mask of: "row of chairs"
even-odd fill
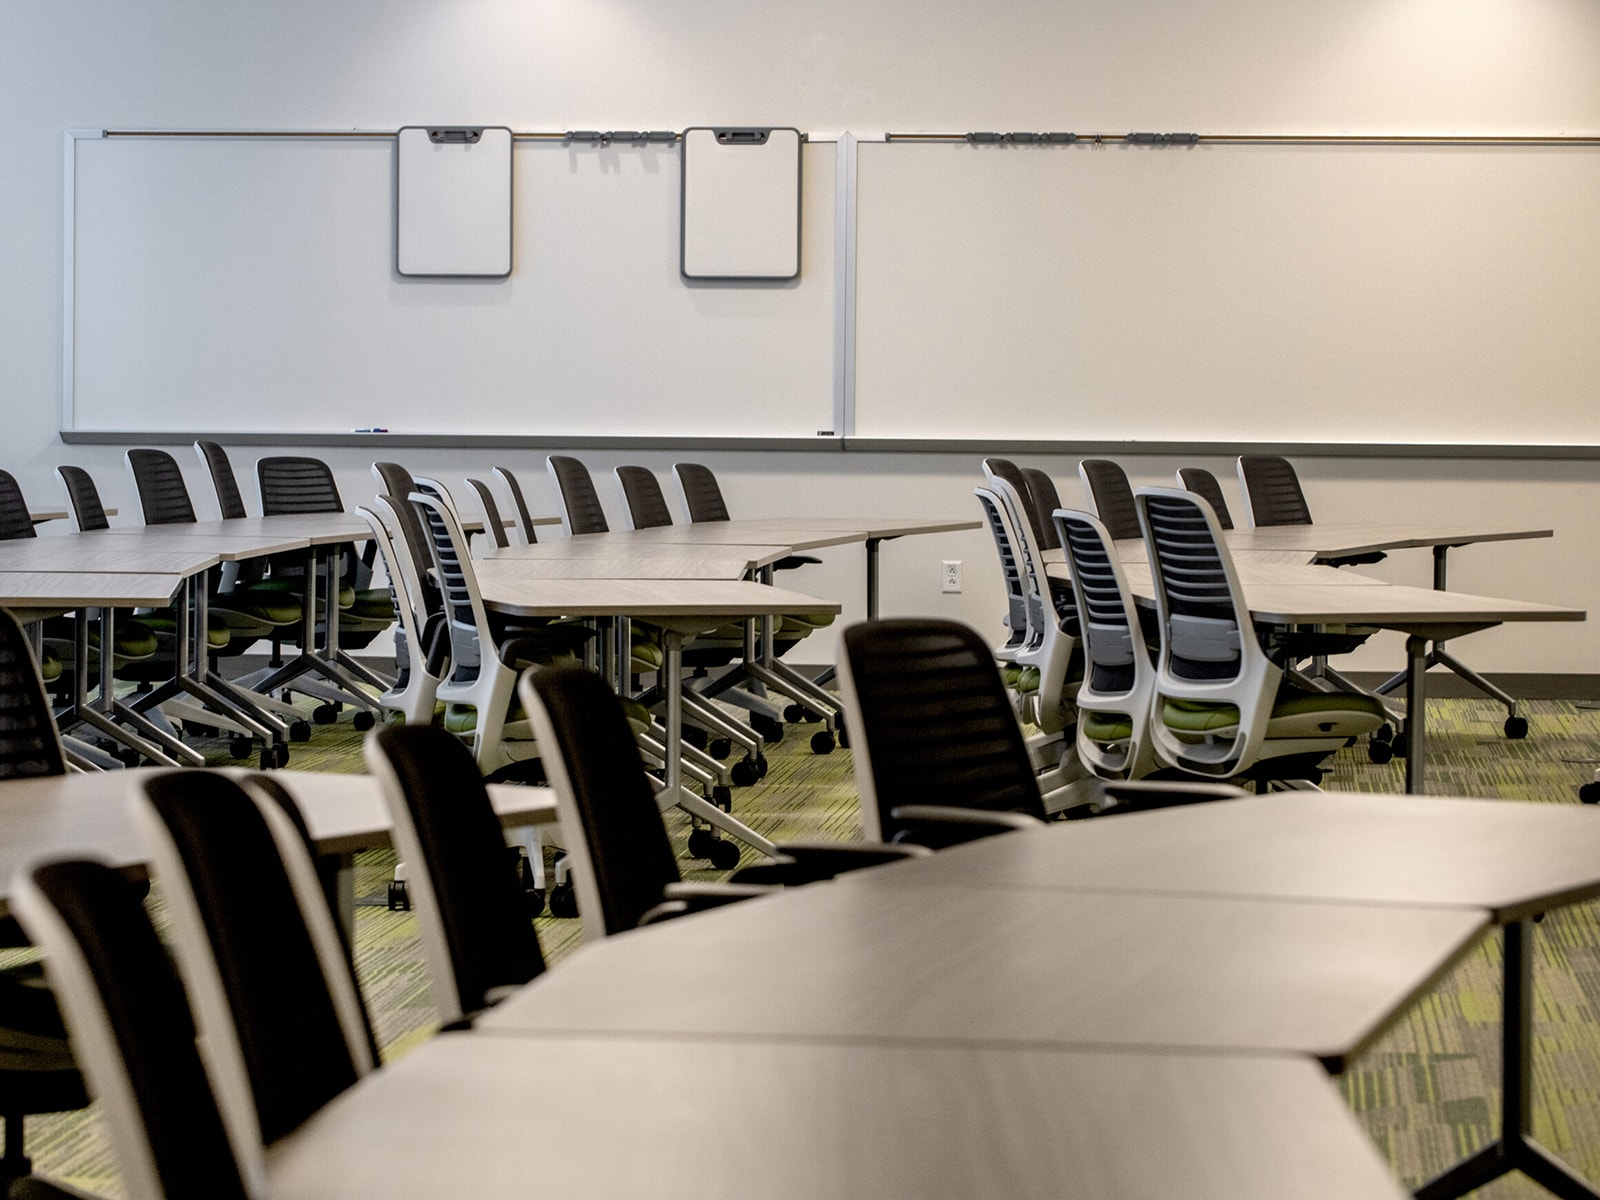
[[[1101,778],[1126,779],[1164,773],[1213,778],[1319,780],[1322,760],[1349,740],[1385,728],[1389,716],[1376,698],[1327,685],[1304,686],[1293,668],[1302,657],[1358,644],[1361,634],[1286,634],[1256,629],[1249,616],[1215,508],[1194,490],[1133,489],[1118,465],[1105,460],[1085,460],[1080,470],[1099,515],[1063,508],[1049,477],[994,459],[985,461],[986,481],[977,491],[995,537],[1008,588],[1010,638],[995,653],[1034,674],[1017,671],[1026,719],[1055,740],[1061,759]],[[1148,547],[1158,600],[1154,625],[1132,602],[1115,542],[1140,537]],[[1042,547],[1059,547],[1067,560],[1071,582],[1049,578]]]

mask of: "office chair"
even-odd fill
[[[673,525],[673,518],[656,475],[646,467],[633,465],[615,467],[615,475],[623,496],[631,530]]]
[[[557,800],[586,936],[604,937],[656,921],[762,894],[775,884],[811,882],[832,877],[844,871],[898,860],[920,853],[908,848],[846,843],[780,844],[778,858],[737,871],[728,884],[684,884],[662,819],[652,780],[646,773],[619,699],[600,675],[575,667],[556,667],[525,672],[518,688],[545,754],[548,775]]]
[[[109,529],[109,521],[92,477],[84,468],[70,465],[60,465],[56,472],[66,491],[75,522],[80,532]],[[153,629],[135,618],[131,609],[115,611],[112,626],[113,654],[119,665],[153,659],[159,650],[157,635]],[[98,652],[99,640],[98,631],[91,631],[90,651]],[[130,673],[123,671],[122,678],[152,678],[147,672]]]
[[[1156,767],[1149,729],[1156,671],[1146,646],[1135,602],[1106,526],[1085,512],[1057,509],[1053,515],[1067,559],[1079,615],[1079,631],[1085,663],[1083,678],[1075,699],[1078,710],[1076,746],[1079,759],[1100,778],[1137,779],[1149,774]]]
[[[1020,493],[1038,516],[1044,535],[1037,538],[1035,543],[1041,551],[1059,549],[1060,545],[1050,516],[1061,506],[1058,490],[1052,477],[1040,468],[1022,467],[1021,472],[1027,486],[1027,493]]]
[[[90,1102],[68,1044],[54,998],[45,987],[38,962],[0,969],[0,1035],[0,1067],[0,1114],[5,1124],[4,1156],[0,1160],[0,1183],[29,1174],[31,1167],[23,1145],[25,1116],[81,1108]],[[45,690],[25,634],[8,610],[0,609],[0,780],[63,775],[66,763]],[[0,919],[0,946],[19,947],[29,944],[20,927],[9,917]]]
[[[548,456],[547,466],[560,503],[563,530],[569,537],[609,531],[609,525],[589,471],[580,460],[565,456]]]
[[[5,470],[0,470],[0,542],[21,538],[32,538],[37,536],[23,493],[14,476]],[[61,658],[47,646],[41,649],[39,671],[46,682],[53,682],[61,677],[64,669]]]
[[[225,1126],[248,1178],[258,1178],[265,1149],[377,1066],[378,1056],[342,932],[319,872],[303,821],[291,798],[269,778],[244,783],[210,771],[164,772],[141,781],[133,812],[173,924],[175,957],[196,1013]]]
[[[673,467],[674,476],[678,483],[691,524],[728,521],[730,514],[715,474],[706,465],[691,463],[676,463]],[[799,554],[785,556],[773,565],[773,570],[788,570],[821,562],[815,556]],[[830,624],[833,618],[829,617],[816,619]]]
[[[1080,460],[1079,471],[1085,489],[1100,521],[1115,540],[1137,539],[1142,536],[1132,488],[1125,472],[1116,462],[1103,459]]]
[[[979,503],[996,550],[1007,602],[1007,611],[1002,623],[1007,631],[1005,641],[991,649],[994,657],[1004,665],[1002,669],[1006,686],[1014,688],[1020,679],[1021,669],[1014,660],[1028,639],[1027,601],[1021,578],[1022,568],[1004,522],[1003,509],[997,494],[988,488],[975,488],[974,493]]]
[[[391,726],[372,732],[363,748],[369,771],[380,783],[391,815],[395,845],[400,858],[408,864],[407,889],[419,923],[432,994],[443,1026],[465,1025],[508,992],[542,974],[545,964],[515,863],[478,767],[462,743],[445,730],[423,726]]]
[[[397,668],[395,683],[376,698],[386,712],[398,713],[406,724],[430,724],[436,714],[438,685],[448,672],[449,643],[442,603],[436,589],[426,590],[409,549],[403,547],[400,511],[411,506],[385,494],[376,498],[371,507],[359,506],[356,513],[366,521],[386,572],[397,617],[397,628],[394,635]]]
[[[526,545],[537,545],[538,538],[532,516],[519,480],[511,469],[497,466],[491,469],[505,484],[512,499],[518,522],[518,528]]]
[[[1054,509],[1043,509],[1034,501],[1028,476],[1025,470],[1009,459],[990,456],[983,459],[981,464],[987,482],[992,486],[995,480],[1002,480],[1010,485],[1024,501],[1024,509],[1029,531],[1033,535],[1033,544],[1043,547],[1050,546],[1055,536],[1049,521],[1049,513]],[[1055,489],[1052,481],[1051,487],[1052,493]]]
[[[475,495],[483,512],[484,533],[497,548],[508,548],[510,542],[491,488],[484,481],[471,477],[466,477],[465,482]]]
[[[1239,476],[1252,525],[1259,527],[1313,524],[1312,518],[1295,470],[1285,458],[1276,455],[1249,454],[1239,456],[1237,462]]]
[[[1171,489],[1141,489],[1136,498],[1155,580],[1162,638],[1151,729],[1155,752],[1162,763],[1189,774],[1220,779],[1246,775],[1257,780],[1320,780],[1322,761],[1350,739],[1378,730],[1386,716],[1375,698],[1357,693],[1302,690],[1285,678],[1285,665],[1298,653],[1294,637],[1279,637],[1256,628],[1214,513],[1193,493]]]
[[[1211,471],[1198,467],[1183,467],[1176,472],[1179,486],[1200,496],[1208,502],[1217,518],[1220,528],[1230,531],[1234,526],[1220,483]]]
[[[38,866],[18,880],[10,901],[34,940],[43,950],[48,974],[61,995],[73,1046],[103,1118],[123,1190],[129,1200],[245,1200],[258,1192],[246,1186],[202,1059],[189,1000],[143,906],[139,890],[118,873],[97,861],[65,860]],[[11,1191],[18,1200],[81,1195],[45,1183]]]
[[[1037,828],[1047,817],[1036,777],[1002,680],[980,634],[959,622],[928,618],[902,618],[857,623],[843,630],[840,681],[853,733],[855,774],[867,838],[943,847],[999,833]],[[1073,815],[1121,813],[1242,795],[1238,788],[1176,781],[1105,781],[1085,796]]]

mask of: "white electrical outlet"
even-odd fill
[[[942,564],[942,593],[958,593],[962,592],[961,573],[962,560],[944,560]]]

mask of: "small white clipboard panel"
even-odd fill
[[[396,207],[396,267],[401,276],[508,276],[512,266],[512,132],[506,127],[406,127],[399,129]]]
[[[800,263],[800,182],[802,137],[796,128],[699,128],[686,129],[682,136],[682,187],[681,272],[686,279],[792,280],[798,276]]]

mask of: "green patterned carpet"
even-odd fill
[[[1491,937],[1425,998],[1339,1081],[1348,1101],[1405,1184],[1421,1183],[1498,1132],[1499,942]],[[1589,1178],[1600,1180],[1600,906],[1590,904],[1553,912],[1538,928],[1535,1007],[1536,1135]],[[1431,792],[1574,804],[1576,788],[1600,765],[1600,706],[1552,701],[1523,704],[1533,729],[1527,741],[1509,742],[1499,733],[1504,711],[1487,702],[1443,699],[1430,706]],[[774,840],[859,837],[859,823],[848,750],[821,757],[811,754],[803,737],[793,736],[768,752],[772,770],[761,784],[735,794],[735,813]],[[434,1020],[412,917],[365,904],[357,910],[357,966],[385,1055],[392,1058],[431,1034]],[[101,1195],[121,1195],[92,1111],[30,1121],[29,1146],[39,1171]],[[359,737],[343,725],[318,729],[312,743],[294,749],[296,769],[360,771]],[[1357,747],[1338,754],[1325,786],[1332,790],[1399,791],[1403,783],[1401,765],[1374,766]],[[547,957],[557,962],[582,940],[578,921],[541,918],[536,923]],[[357,857],[357,896],[380,898],[394,863],[387,851]],[[1546,1196],[1522,1177],[1511,1177],[1476,1194],[1498,1198]],[[719,875],[684,860],[687,877],[713,879]],[[680,817],[667,814],[676,834],[684,828]],[[229,761],[219,742],[216,761]]]

